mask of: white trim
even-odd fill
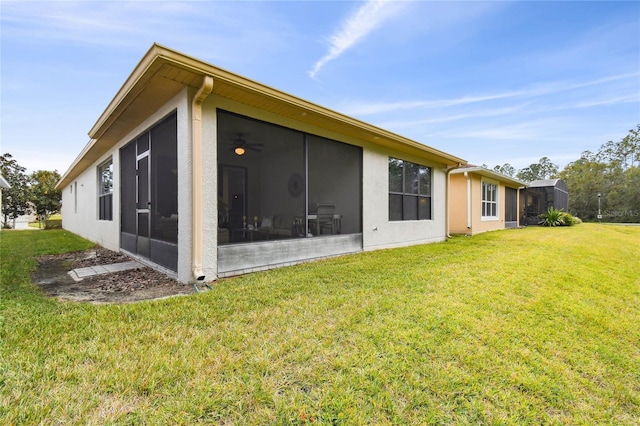
[[[97,176],[97,200],[96,198],[97,207],[96,205],[97,220],[112,221],[113,219],[113,209],[114,177],[114,171],[113,156],[111,155],[105,160],[96,166]],[[100,204],[103,197],[109,196],[111,195],[111,219],[105,219],[100,217],[101,213]],[[103,170],[110,167],[111,174],[111,185],[108,192],[103,192],[104,188],[103,175]]]
[[[500,186],[498,182],[493,180],[482,178],[481,181],[481,195],[480,199],[481,217],[481,221],[496,221],[500,220],[500,211],[499,207],[500,203]],[[485,194],[483,186],[486,184],[491,185],[495,187],[495,200],[485,200]],[[491,205],[495,204],[495,215],[487,216],[483,215],[484,211],[484,204],[486,203]]]

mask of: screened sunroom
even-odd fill
[[[522,193],[524,200],[523,222],[527,225],[538,225],[540,219],[540,215],[546,212],[551,208],[568,212],[569,206],[569,196],[566,184],[562,179],[547,179],[545,180],[537,180],[530,183]]]
[[[312,249],[329,256],[337,246],[338,252],[362,250],[362,148],[225,111],[217,110],[218,204],[218,217],[219,273],[298,260],[299,253]]]

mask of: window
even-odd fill
[[[431,205],[431,169],[428,167],[389,157],[389,221],[416,220],[428,220],[432,219]]]
[[[497,185],[493,183],[482,181],[482,219],[498,219],[498,192]]]
[[[112,199],[113,195],[113,165],[112,160],[110,157],[106,162],[102,163],[98,168],[99,199],[99,220],[113,220],[113,211],[112,207],[113,201]]]

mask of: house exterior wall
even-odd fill
[[[319,136],[361,147],[363,151],[362,202],[363,206],[362,229],[363,250],[370,250],[442,241],[446,238],[446,186],[445,165],[427,161],[423,159],[398,152],[391,151],[358,139],[330,131],[229,100],[212,94],[205,102],[203,109],[203,120],[206,120],[206,133],[203,137],[208,173],[205,177],[206,198],[205,203],[207,211],[217,212],[217,172],[208,165],[216,165],[216,128],[215,124],[217,108]],[[432,220],[390,222],[388,218],[389,210],[389,170],[388,161],[390,156],[430,167],[432,172]],[[210,214],[205,225],[207,237],[205,248],[205,257],[211,261],[216,259],[217,239],[217,214]],[[209,272],[216,274],[212,266]]]
[[[161,108],[147,118],[82,173],[72,182],[62,189],[62,206],[63,228],[75,233],[106,248],[116,251],[120,250],[120,190],[121,186],[120,161],[119,149],[176,109],[178,117],[178,176],[180,188],[190,188],[191,180],[190,114],[188,91],[184,90]],[[190,280],[191,230],[190,222],[182,219],[191,217],[191,191],[179,191],[179,241],[178,278],[184,281]],[[98,219],[98,166],[111,157],[113,162],[113,217],[111,221]]]
[[[115,170],[119,170],[119,156],[112,150],[103,156],[74,180],[71,184],[62,189],[62,224],[64,228],[104,247],[115,251],[119,251],[119,231],[120,219],[116,212],[119,212],[120,202],[119,196],[120,176]],[[114,180],[113,185],[113,208],[114,216],[112,221],[98,220],[98,166],[113,155]]]
[[[446,238],[446,185],[445,166],[401,153],[368,146],[363,149],[363,250],[370,250],[397,247],[441,241]],[[389,157],[397,158],[430,167],[432,176],[432,220],[397,221],[389,221]]]
[[[467,180],[463,173],[450,174],[450,222],[449,226],[451,234],[464,234],[473,235],[484,232],[506,228],[505,217],[506,193],[506,184],[489,178],[485,178],[480,175],[470,172],[469,175],[471,182],[471,228],[467,228],[467,209],[468,205],[467,192]],[[488,182],[496,184],[498,189],[497,219],[490,219],[482,218],[482,183],[483,179]],[[517,197],[519,203],[521,197]],[[520,211],[520,205],[517,210]]]
[[[449,230],[451,234],[464,234],[471,233],[472,229],[468,228],[467,210],[468,206],[467,197],[467,178],[462,174],[450,174],[449,201]],[[472,200],[472,214],[474,212]]]
[[[504,218],[505,212],[504,202],[505,198],[505,191],[503,183],[474,174],[471,174],[472,178],[472,226],[472,234],[476,234],[488,231],[496,230],[505,228]],[[482,183],[483,179],[486,181],[497,185],[498,192],[497,209],[497,218],[482,218]]]
[[[217,193],[218,183],[217,160],[217,110],[221,109],[271,123],[357,146],[362,147],[362,250],[369,250],[443,241],[446,235],[446,182],[445,165],[427,161],[422,158],[388,150],[359,139],[330,131],[271,113],[212,94],[204,101],[202,113],[202,157],[203,173],[203,198],[202,265],[207,281],[218,277],[218,206]],[[192,100],[196,90],[186,89],[148,117],[118,142],[112,148],[68,185],[62,189],[63,199],[63,227],[73,232],[112,250],[120,250],[120,188],[121,184],[120,149],[174,110],[177,111],[178,193],[178,259],[177,278],[183,282],[192,282],[192,215],[193,209],[192,184]],[[389,156],[431,167],[432,177],[432,220],[400,221],[389,221]],[[113,163],[113,221],[98,220],[98,166],[111,156]]]

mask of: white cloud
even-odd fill
[[[514,114],[522,111],[528,104],[522,104],[504,108],[474,110],[470,112],[448,115],[432,115],[428,117],[415,120],[408,120],[404,119],[388,121],[378,123],[379,127],[393,129],[396,131],[403,128],[408,128],[425,125],[472,119],[479,118],[502,117]]]
[[[405,101],[385,103],[381,102],[371,103],[373,102],[352,103],[345,106],[342,110],[349,115],[370,115],[394,111],[411,109],[412,110],[420,108],[439,108],[464,105],[520,96],[524,92],[517,91],[515,92],[508,92],[479,96],[468,96],[457,98],[436,100],[416,101]]]
[[[589,108],[597,106],[610,105],[614,105],[628,103],[640,103],[640,94],[631,94],[633,95],[624,96],[613,98],[600,99],[584,102],[574,105],[574,108]]]
[[[124,40],[140,36],[140,26],[133,25],[131,15],[137,16],[144,11],[140,9],[134,10],[136,4],[118,5],[100,2],[73,2],[51,3],[46,4],[26,2],[17,2],[3,5],[4,36],[22,38],[31,42],[49,43],[54,40],[85,45],[113,45],[117,40],[119,44],[124,44]]]
[[[339,57],[347,50],[353,47],[365,37],[377,28],[387,19],[392,16],[395,9],[388,7],[391,2],[390,0],[369,0],[352,15],[345,20],[338,31],[329,37],[330,44],[328,53],[318,61],[315,64],[309,74],[313,79],[325,64]]]
[[[560,93],[574,91],[617,81],[624,80],[635,81],[640,74],[636,72],[609,76],[592,80],[577,82],[562,81],[539,83],[520,90],[500,92],[473,96],[462,96],[457,98],[426,100],[413,100],[389,102],[379,102],[355,101],[342,105],[339,109],[348,115],[363,116],[406,110],[431,109],[453,107],[494,101],[512,98],[520,98],[527,99],[552,95]],[[599,105],[634,102],[638,99],[636,94],[602,100],[580,102],[574,105],[564,105],[556,108],[561,109],[582,108]]]

